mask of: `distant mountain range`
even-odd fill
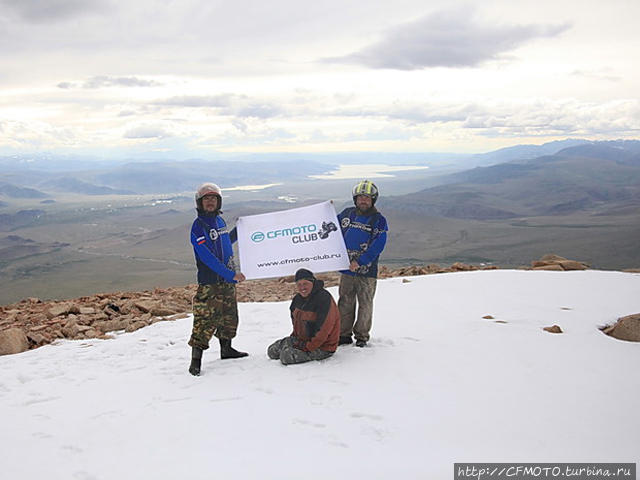
[[[334,198],[337,210],[352,203],[348,195],[353,179],[325,180],[308,177],[335,169],[323,160],[334,158],[337,166],[364,157],[359,154],[343,157],[283,155],[284,159],[229,161],[137,162],[85,166],[85,170],[61,167],[34,168],[38,162],[15,163],[0,157],[0,298],[9,299],[31,296],[72,296],[110,289],[143,289],[192,281],[193,254],[186,238],[194,214],[192,190],[204,179],[213,178],[225,188],[241,185],[282,184],[268,189],[245,192],[241,190],[225,192],[225,203],[231,225],[233,218],[293,207],[279,196],[296,196],[299,205]],[[637,239],[640,234],[640,141],[591,142],[570,140],[537,146],[523,145],[478,155],[413,154],[402,158],[393,154],[372,155],[364,164],[385,158],[387,163],[429,165],[428,169],[401,172],[376,181],[383,192],[377,204],[389,222],[388,242],[380,262],[387,265],[481,263],[517,267],[549,252],[579,260],[598,268],[616,269],[640,267]],[[113,196],[126,193],[153,194],[119,200]]]
[[[0,194],[10,198],[47,198],[48,195],[38,190],[31,188],[25,187],[21,187],[7,183],[0,183]]]
[[[494,151],[482,154],[473,155],[473,163],[477,166],[486,166],[511,161],[531,159],[546,155],[552,155],[564,149],[581,145],[590,145],[592,142],[582,139],[567,139],[565,140],[549,142],[542,145],[520,145],[504,148]]]
[[[36,209],[30,209],[28,210],[21,210],[13,214],[8,214],[0,213],[0,231],[9,231],[32,224],[45,214],[45,211]]]
[[[199,161],[187,161],[183,162],[151,162],[122,164],[106,169],[89,169],[82,171],[67,171],[33,170],[33,164],[26,164],[29,168],[20,169],[13,166],[13,171],[8,171],[0,176],[0,194],[10,198],[46,198],[51,193],[67,193],[91,195],[144,194],[163,194],[190,191],[213,173],[220,184],[232,186],[241,185],[255,185],[307,179],[311,175],[323,174],[332,169],[325,164],[306,161],[302,162],[284,161],[265,162]],[[0,158],[0,166],[7,161]]]
[[[554,154],[502,163],[486,167],[479,167],[443,177],[440,185],[410,194],[382,199],[380,205],[385,208],[407,211],[417,214],[452,218],[485,220],[504,219],[528,216],[563,215],[586,210],[601,214],[614,210],[618,211],[640,205],[640,141],[612,141],[584,143],[563,149]]]
[[[104,186],[97,185],[70,177],[65,176],[60,178],[54,178],[44,181],[38,187],[49,191],[84,194],[87,195],[119,195],[136,194],[133,190],[120,189]]]
[[[432,154],[368,154],[370,163],[384,158],[387,162],[422,163],[430,166],[430,184],[435,186],[410,194],[380,200],[390,208],[398,208],[425,214],[455,218],[504,219],[527,215],[560,214],[615,203],[618,208],[637,201],[639,141],[592,142],[587,140],[565,140],[538,145],[520,145],[478,155]],[[202,160],[117,163],[109,167],[104,162],[95,164],[86,161],[84,170],[79,170],[80,159],[63,159],[56,166],[56,159],[46,155],[31,159],[8,157],[0,158],[0,201],[20,198],[43,199],[62,193],[97,195],[163,194],[190,191],[206,177],[215,172],[216,181],[223,185],[233,186],[307,181],[310,176],[325,173],[340,163],[365,158],[360,155],[309,155],[322,161],[307,160],[304,155],[285,154],[280,161],[270,154],[271,161]],[[337,161],[336,165],[324,163],[330,159]]]

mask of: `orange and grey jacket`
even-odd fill
[[[292,337],[295,337],[296,347],[306,351],[313,351],[317,349],[330,352],[335,352],[338,345],[340,330],[340,315],[336,304],[332,296],[324,287],[324,281],[316,279],[311,293],[306,298],[298,294],[293,298],[290,307],[293,329]]]

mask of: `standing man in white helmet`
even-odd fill
[[[388,228],[386,220],[374,206],[378,197],[378,187],[369,180],[362,180],[352,188],[352,197],[355,206],[347,208],[338,215],[350,262],[349,270],[341,271],[338,306],[341,318],[340,345],[351,344],[355,336],[357,347],[364,347],[369,340],[372,323],[373,303],[377,281],[378,259],[385,246]],[[356,317],[356,300],[358,305]]]
[[[194,251],[198,272],[198,288],[193,300],[193,329],[189,344],[192,348],[192,358],[189,372],[195,376],[200,375],[202,354],[209,346],[209,342],[214,335],[219,339],[221,359],[228,359],[246,357],[248,353],[235,350],[231,345],[231,341],[236,335],[238,323],[238,316],[235,284],[246,279],[241,272],[235,273],[232,244],[237,239],[237,235],[230,235],[225,222],[221,216],[222,192],[215,183],[203,183],[196,192],[195,198],[198,215],[191,228],[191,241]]]

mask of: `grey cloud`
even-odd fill
[[[398,119],[416,123],[442,123],[462,121],[466,120],[475,107],[470,106],[452,107],[431,106],[429,105],[423,106],[419,105],[417,106],[400,106],[392,108],[387,112],[386,116],[391,119]]]
[[[258,118],[263,119],[272,118],[280,115],[282,112],[280,108],[274,105],[268,104],[250,104],[240,108],[233,113],[238,116],[242,118]]]
[[[233,116],[243,118],[253,118],[266,119],[276,117],[282,115],[283,111],[281,107],[272,102],[253,99],[243,95],[229,94],[223,94],[211,96],[180,96],[154,102],[157,105],[194,108],[213,108],[218,109],[218,114]]]
[[[277,117],[292,118],[310,116],[326,116],[376,118],[405,121],[411,124],[430,123],[463,122],[477,108],[470,104],[452,106],[448,105],[397,103],[389,105],[344,107],[346,97],[334,96],[323,99],[312,94],[305,97],[300,95],[288,103],[228,93],[214,96],[180,96],[156,101],[153,105],[193,108],[210,108],[215,110],[217,114],[234,117],[234,126],[243,132],[244,119],[259,119],[264,120]],[[327,105],[338,104],[335,108]]]
[[[334,115],[349,117],[383,117],[392,120],[398,120],[407,122],[412,124],[433,123],[461,122],[467,120],[469,116],[478,108],[472,105],[452,106],[443,106],[423,104],[409,105],[395,105],[381,106],[373,108],[359,108],[339,109],[333,112]]]
[[[526,105],[517,104],[496,106],[469,103],[464,105],[410,104],[396,104],[362,108],[337,109],[330,112],[332,116],[381,118],[403,122],[408,136],[413,136],[413,130],[429,123],[453,123],[463,129],[472,130],[475,134],[488,137],[501,136],[528,136],[571,135],[575,134],[588,135],[602,133],[625,135],[638,129],[637,121],[640,104],[636,101],[612,102],[604,106],[594,104],[545,102]],[[382,138],[386,134],[390,140],[396,134],[400,139],[403,130],[393,130],[397,127],[385,127],[389,129],[374,133]],[[617,119],[612,123],[611,118]]]
[[[315,129],[308,138],[307,140],[314,143],[319,142],[323,142],[332,140],[333,138],[326,134],[322,131],[318,129]]]
[[[207,107],[212,107],[217,108],[230,106],[234,100],[239,97],[233,94],[220,94],[222,95],[208,96],[177,96],[155,102],[158,105],[196,108]]]
[[[582,77],[594,79],[610,81],[611,82],[618,82],[622,80],[620,76],[613,74],[611,69],[600,69],[602,70],[594,71],[574,70],[571,74],[577,77]]]
[[[412,138],[420,136],[420,132],[411,129],[394,127],[390,126],[390,127],[375,129],[370,129],[360,133],[351,133],[346,135],[340,140],[349,141],[388,141],[409,140]]]
[[[166,138],[172,135],[168,134],[164,128],[155,126],[139,126],[129,130],[124,134],[124,138],[135,139],[162,138]]]
[[[555,102],[542,105],[514,106],[497,110],[487,107],[484,112],[478,111],[460,126],[464,128],[474,130],[474,134],[490,137],[509,136],[588,135],[608,134],[625,136],[638,131],[637,112],[639,108],[636,100],[622,103],[615,101],[602,105],[579,103],[568,103],[556,104]]]
[[[141,79],[136,77],[121,77],[99,76],[94,76],[89,79],[83,84],[83,88],[88,89],[95,89],[105,87],[117,86],[118,87],[150,87],[159,86],[160,83],[150,80]]]
[[[160,83],[152,80],[147,80],[134,77],[121,77],[99,76],[95,76],[88,79],[82,84],[82,88],[89,89],[95,89],[114,86],[119,87],[151,87],[160,86]],[[70,89],[77,88],[78,84],[71,82],[59,82],[56,87],[63,89]]]
[[[36,23],[44,23],[50,21],[56,21],[70,18],[87,13],[103,11],[108,8],[108,3],[104,0],[0,0],[0,12],[4,11],[5,15],[11,13],[26,21]]]
[[[297,135],[283,128],[278,128],[276,129],[268,129],[257,131],[236,132],[224,134],[207,139],[207,143],[218,145],[237,145],[239,141],[246,145],[258,145],[267,143],[268,144],[280,141],[285,141],[297,138]]]
[[[568,24],[556,25],[528,25],[508,26],[481,24],[471,19],[472,11],[454,10],[432,14],[416,21],[395,27],[382,40],[359,51],[342,57],[323,59],[325,63],[341,63],[358,64],[374,68],[380,68],[404,70],[414,70],[432,67],[474,67],[491,60],[499,59],[504,54],[534,39],[556,36],[570,28]]]
[[[231,122],[234,127],[240,131],[244,133],[247,133],[248,129],[248,127],[246,123],[241,120],[237,119],[233,119]]]

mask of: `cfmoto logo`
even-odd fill
[[[254,232],[251,236],[251,240],[254,242],[258,243],[263,241],[265,238],[265,236],[263,232],[257,231],[259,232]]]

